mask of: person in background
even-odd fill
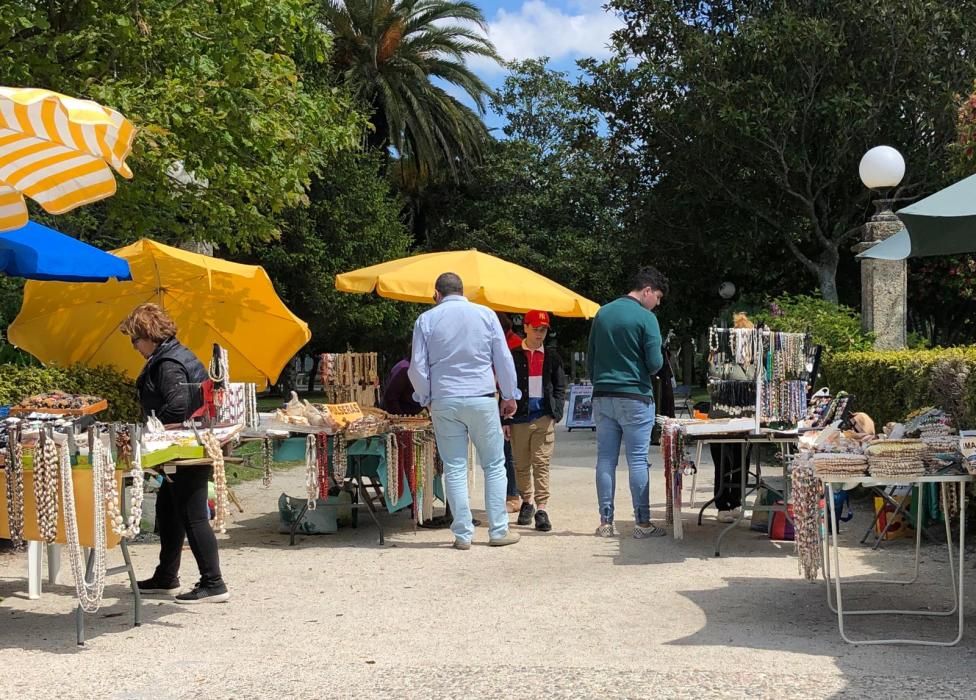
[[[505,462],[507,482],[507,490],[506,505],[508,512],[513,513],[519,512],[521,504],[517,484],[512,447],[508,434],[506,431],[504,448],[505,452]],[[495,312],[503,330],[507,344],[511,351],[522,346],[522,339],[513,329],[513,324],[509,315],[503,312]]]
[[[187,539],[200,572],[200,580],[191,591],[176,595],[176,602],[184,604],[223,602],[231,597],[221,575],[217,541],[210,523],[208,489],[213,470],[210,466],[184,466],[165,476],[156,501],[156,519],[160,540],[159,563],[152,577],[137,583],[142,594],[176,594],[180,588],[179,571],[184,543]],[[147,360],[136,382],[137,395],[145,417],[153,414],[165,424],[183,423],[204,403],[198,386],[208,378],[207,370],[193,353],[176,339],[177,325],[158,305],[148,303],[138,306],[122,323],[119,330],[130,338],[133,348]]]
[[[415,323],[412,356],[408,372],[415,391],[414,399],[420,406],[429,407],[439,453],[444,465],[444,487],[453,516],[454,549],[469,550],[474,533],[468,490],[467,462],[469,438],[475,444],[484,473],[486,510],[489,524],[489,546],[504,546],[519,542],[520,535],[509,530],[505,501],[504,442],[499,414],[507,419],[515,412],[520,393],[517,387],[514,365],[498,318],[489,308],[469,302],[463,295],[463,284],[458,274],[446,272],[435,281],[434,308],[422,314]],[[502,400],[500,406],[496,399],[496,377]]]
[[[522,395],[513,417],[505,421],[504,430],[512,446],[519,491],[523,497],[517,521],[518,525],[530,525],[534,517],[536,530],[547,532],[553,528],[547,510],[550,493],[550,464],[554,449],[555,426],[563,416],[567,382],[561,359],[554,347],[543,347],[551,324],[547,312],[533,310],[526,314],[523,321],[526,337],[520,347],[512,350],[519,389]]]
[[[629,469],[629,481],[635,518],[634,539],[663,536],[665,531],[650,522],[648,463],[647,457],[655,415],[651,379],[663,365],[661,333],[656,316],[652,313],[668,290],[668,279],[654,267],[641,267],[632,278],[629,293],[601,307],[593,321],[589,338],[587,359],[589,375],[593,383],[593,407],[597,440],[596,485],[600,518],[597,536],[614,537],[614,502],[616,474],[621,442],[624,446]]]
[[[412,416],[420,413],[422,408],[413,398],[413,390],[408,373],[412,343],[408,342],[405,348],[405,355],[390,371],[386,379],[381,400],[381,408],[388,413],[395,415],[407,415]]]

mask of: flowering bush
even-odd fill
[[[763,323],[772,330],[788,332],[809,332],[815,343],[823,346],[826,354],[841,352],[868,350],[873,349],[873,337],[861,330],[860,317],[856,311],[848,307],[831,303],[819,297],[783,294],[766,302],[763,308],[752,315],[755,323]]]
[[[957,124],[958,139],[955,148],[957,158],[957,167],[961,176],[966,176],[976,173],[976,90],[974,93],[962,100],[958,113]]]

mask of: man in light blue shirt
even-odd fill
[[[449,272],[439,276],[435,283],[435,307],[420,316],[414,327],[412,355],[408,374],[415,391],[414,398],[421,406],[429,407],[440,456],[444,464],[445,491],[454,518],[451,528],[455,537],[454,548],[469,550],[474,531],[467,484],[468,439],[475,444],[485,475],[485,504],[489,525],[489,545],[496,546],[512,545],[520,539],[519,534],[509,531],[505,500],[507,484],[504,455],[504,439],[495,395],[496,381],[501,393],[500,416],[507,418],[514,414],[520,396],[513,360],[496,314],[486,307],[469,302],[463,295],[463,285],[459,275]]]

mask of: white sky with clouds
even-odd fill
[[[609,55],[608,45],[611,33],[621,26],[620,20],[602,9],[600,0],[528,0],[507,8],[488,0],[482,5],[489,22],[489,36],[505,60],[519,60],[549,56],[554,66],[562,67],[578,58],[590,56],[601,58]],[[488,61],[472,61],[472,67],[485,78],[503,72],[502,68]]]

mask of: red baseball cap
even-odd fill
[[[541,327],[543,326],[550,327],[550,322],[548,313],[544,311],[533,310],[526,313],[523,318],[523,326]]]

